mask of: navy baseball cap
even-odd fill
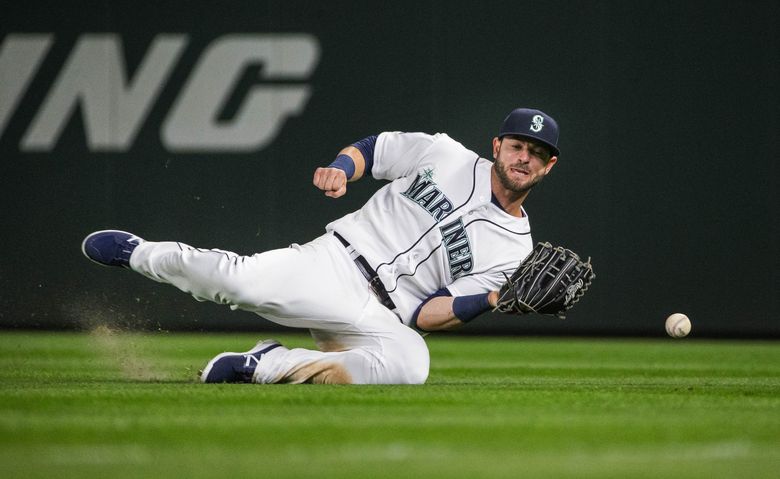
[[[522,108],[518,108],[510,112],[505,119],[498,134],[499,139],[507,135],[515,135],[523,137],[527,137],[538,141],[549,147],[552,152],[553,156],[557,156],[561,153],[557,146],[559,135],[558,123],[551,117],[545,113],[539,110]]]

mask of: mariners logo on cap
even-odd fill
[[[546,145],[550,148],[553,155],[557,156],[561,153],[557,147],[558,139],[558,124],[552,117],[539,110],[523,108],[516,108],[505,119],[501,126],[498,136],[500,138],[509,135],[525,136],[537,140]]]
[[[534,132],[539,132],[543,129],[544,125],[543,123],[544,121],[544,117],[540,115],[534,115],[532,118],[532,123],[530,127],[530,130]]]

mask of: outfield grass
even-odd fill
[[[202,385],[196,382],[197,370],[213,355],[224,350],[244,350],[254,344],[256,335],[184,334],[119,334],[99,329],[92,333],[0,333],[0,478],[248,477],[257,478],[394,477],[444,477],[741,478],[778,477],[780,469],[780,343],[677,340],[625,340],[428,337],[433,362],[427,386]],[[310,347],[313,342],[305,336],[276,335],[288,345]]]

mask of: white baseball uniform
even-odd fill
[[[505,280],[502,272],[510,275],[533,248],[528,217],[512,217],[491,200],[491,163],[444,134],[385,132],[377,137],[371,173],[373,177],[392,181],[377,191],[362,208],[327,225],[326,234],[306,244],[247,256],[219,250],[204,250],[173,242],[144,242],[135,249],[130,260],[131,268],[155,280],[173,285],[201,300],[208,300],[256,313],[278,324],[310,330],[320,350],[276,348],[262,357],[253,380],[259,383],[291,382],[404,383],[423,383],[428,376],[429,360],[427,347],[419,334],[409,326],[420,303],[440,289],[447,288],[454,297],[497,290]],[[381,304],[353,259],[359,255],[373,267],[394,304],[394,311]]]

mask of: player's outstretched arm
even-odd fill
[[[329,166],[317,168],[314,173],[313,184],[318,188],[324,191],[326,196],[337,198],[346,194],[347,186],[347,181],[355,181],[361,178],[364,174],[366,162],[361,151],[353,146],[348,146],[340,151],[336,159]]]
[[[480,295],[474,295],[473,299],[466,297],[461,298],[458,305],[455,304],[456,298],[449,296],[443,296],[435,297],[426,302],[420,310],[416,323],[417,327],[425,331],[436,331],[456,329],[486,310],[495,307],[498,297],[498,291],[492,291],[484,296],[485,304],[476,303],[471,307],[468,302],[475,302]]]

